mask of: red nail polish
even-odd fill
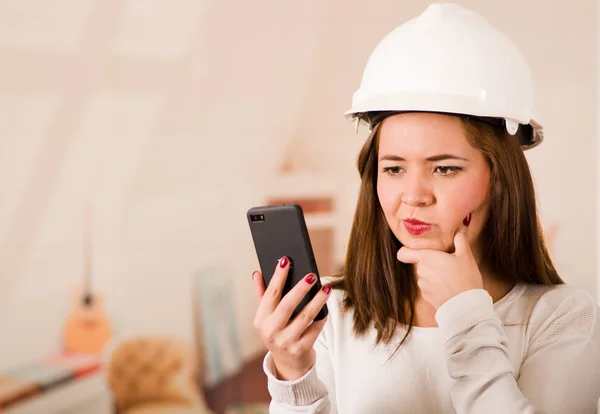
[[[286,258],[285,256],[280,259],[280,263],[279,264],[281,268],[285,268],[288,262],[287,256]]]
[[[316,276],[314,274],[310,274],[305,277],[305,279],[306,283],[311,284],[313,284],[316,280]]]
[[[325,294],[329,294],[331,291],[331,285],[326,285],[328,286],[323,287],[323,289],[322,289]]]
[[[470,212],[464,220],[463,219],[463,224],[468,227],[470,223],[472,215],[471,214]]]

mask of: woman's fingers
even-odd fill
[[[252,274],[253,283],[256,295],[259,300],[264,296],[265,290],[264,281],[263,281],[261,272],[255,270]]]
[[[327,317],[319,321],[313,322],[304,332],[298,341],[298,345],[302,348],[308,347],[312,348],[324,326],[327,320]]]
[[[289,269],[289,259],[285,256],[279,260],[274,271],[273,276],[269,282],[263,294],[257,310],[257,317],[262,318],[273,313],[277,307],[281,299],[283,290],[285,285]]]
[[[285,329],[285,333],[281,334],[290,338],[297,339],[304,335],[307,330],[315,324],[319,325],[322,321],[313,322],[316,317],[326,303],[331,290],[331,286],[324,286],[318,293],[289,324]]]
[[[303,280],[297,283],[283,298],[278,305],[271,318],[274,325],[282,328],[287,325],[294,311],[309,292],[317,281],[317,278],[313,273],[305,276]]]

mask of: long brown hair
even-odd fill
[[[409,327],[399,346],[406,340],[413,325],[415,309],[415,301],[418,291],[410,266],[396,260],[396,253],[402,246],[390,229],[378,200],[377,189],[379,134],[380,121],[374,128],[359,154],[357,165],[361,180],[360,192],[354,217],[343,272],[332,284],[333,288],[344,291],[343,307],[345,311],[352,310],[354,334],[364,336],[372,325],[377,330],[376,343],[389,343],[393,338],[397,328],[402,325]],[[460,117],[468,142],[485,156],[491,172],[489,219],[482,229],[482,264],[491,271],[510,281],[552,285],[564,283],[556,272],[545,245],[538,217],[534,186],[527,161],[519,144],[519,135],[510,136],[503,126],[494,126],[474,118]]]

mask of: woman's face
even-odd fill
[[[379,142],[377,188],[378,197],[387,221],[396,238],[405,246],[415,249],[431,249],[452,252],[454,248],[453,238],[458,228],[468,214],[473,213],[468,232],[471,245],[477,255],[478,238],[487,219],[489,203],[490,169],[482,153],[469,144],[459,118],[445,115],[425,113],[407,113],[390,117],[384,120],[379,129]]]

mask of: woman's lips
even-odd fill
[[[412,218],[403,220],[403,224],[407,231],[412,235],[418,236],[423,234],[431,230],[432,226],[431,224]]]

